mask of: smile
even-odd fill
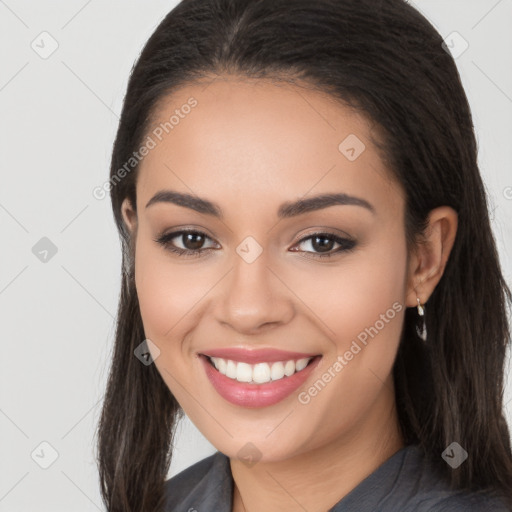
[[[270,406],[284,400],[305,383],[308,378],[317,366],[322,357],[321,355],[306,355],[309,357],[298,357],[294,354],[281,352],[259,353],[257,358],[255,353],[248,356],[246,351],[241,357],[231,359],[226,357],[220,357],[218,350],[216,355],[198,354],[210,383],[220,396],[232,404],[243,407],[254,408]],[[230,356],[234,358],[235,354],[231,351]],[[246,361],[239,361],[242,357]]]

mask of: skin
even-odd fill
[[[302,507],[311,512],[326,511],[403,446],[395,408],[392,368],[400,338],[406,308],[426,302],[442,276],[457,231],[457,212],[445,206],[432,210],[424,244],[407,254],[404,226],[404,193],[385,167],[370,139],[379,135],[366,118],[349,110],[327,95],[304,87],[225,75],[209,82],[190,84],[171,94],[159,110],[155,125],[166,120],[193,95],[199,104],[142,160],[137,181],[137,210],[126,200],[122,207],[123,217],[132,234],[135,252],[135,277],[145,334],[161,350],[154,364],[190,419],[217,449],[229,456],[234,482],[233,511],[291,511]],[[217,394],[207,378],[196,353],[227,346],[280,349],[321,354],[323,359],[302,388],[274,406],[252,409],[232,405]],[[299,402],[297,395],[323,376],[365,328],[373,325],[396,302],[402,308],[307,405]],[[354,205],[337,205],[288,219],[277,219],[277,209],[282,203],[322,193],[343,192],[367,200],[376,212]],[[155,241],[160,234],[190,227],[207,234],[202,247],[216,249],[198,257],[177,256]],[[164,188],[189,193],[217,202],[225,214],[222,220],[170,203],[145,204]],[[340,246],[333,242],[330,258],[319,258],[321,248],[305,237],[319,231],[357,240],[353,250],[335,253]],[[350,134],[355,134],[367,148],[352,162],[337,147]],[[250,235],[264,250],[250,265],[235,250]],[[238,458],[238,451],[250,442],[257,448],[259,461],[251,467]],[[195,248],[181,236],[172,239],[177,248]]]

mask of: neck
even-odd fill
[[[389,394],[389,387],[384,385],[386,397],[378,401],[369,414],[348,432],[323,445],[284,460],[265,462],[261,461],[251,467],[247,467],[242,461],[231,459],[230,464],[234,482],[232,512],[256,512],[262,510],[273,512],[302,509],[311,512],[324,512],[332,507],[388,459],[404,446],[400,432],[394,397],[394,392]]]

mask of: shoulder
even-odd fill
[[[205,477],[211,469],[214,464],[219,452],[217,452],[197,462],[186,468],[182,471],[168,480],[165,481],[165,491],[172,491],[188,489],[193,487]]]
[[[171,478],[165,481],[164,485],[165,491],[165,510],[179,510],[193,500],[196,504],[210,495],[213,498],[211,490],[226,487],[226,478],[230,475],[229,470],[229,459],[222,453],[218,451],[213,454],[201,460],[190,466]]]
[[[438,467],[433,464],[418,446],[409,446],[394,490],[395,499],[402,502],[403,510],[413,512],[511,512],[511,508],[499,497],[489,493],[465,491],[451,488],[445,478],[439,471]]]
[[[495,496],[468,492],[453,492],[451,495],[442,497],[433,495],[419,502],[415,510],[423,512],[511,512],[512,509],[506,505],[504,501]]]
[[[165,493],[168,504],[177,504],[182,501],[185,497],[189,496],[200,483],[205,480],[215,464],[218,463],[220,453],[217,452],[212,455],[205,458],[186,468],[182,471],[165,482]]]

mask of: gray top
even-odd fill
[[[358,485],[327,512],[489,512],[512,512],[499,498],[454,490],[450,490],[448,486],[427,461],[418,446],[411,445],[403,448],[393,455]],[[231,512],[232,503],[233,481],[228,457],[219,451],[196,463],[165,482],[166,507],[164,512]]]

